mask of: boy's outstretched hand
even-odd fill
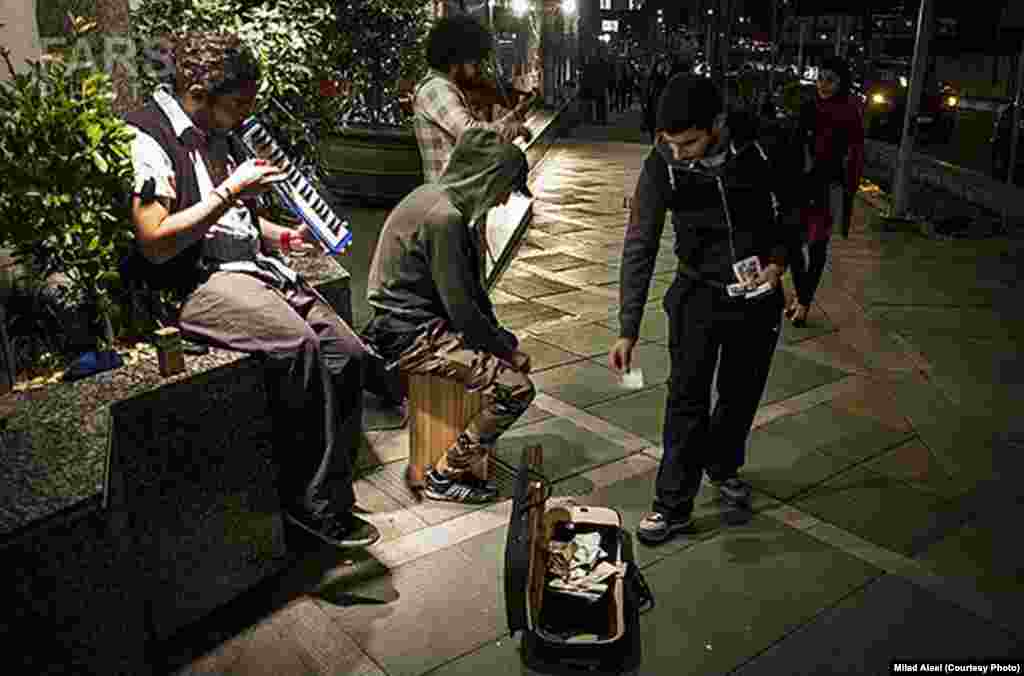
[[[531,360],[528,354],[517,350],[512,357],[512,364],[516,371],[527,374],[531,371]]]
[[[610,368],[618,373],[622,373],[630,370],[632,351],[636,343],[636,339],[623,337],[620,337],[613,346],[608,356],[608,363]]]
[[[764,267],[757,278],[751,286],[756,287],[767,282],[774,288],[780,286],[783,269],[778,265],[773,263]]]

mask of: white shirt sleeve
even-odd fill
[[[141,194],[144,184],[151,178],[155,180],[155,196],[174,199],[176,195],[174,170],[170,157],[154,138],[136,127],[129,125],[130,129],[136,133],[131,145],[131,151],[134,173],[134,182],[133,193],[137,195]]]

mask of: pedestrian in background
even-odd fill
[[[671,70],[671,65],[667,59],[661,58],[655,62],[648,80],[645,101],[644,128],[654,142],[655,132],[656,110],[659,99],[669,79],[669,74]]]
[[[628,61],[622,61],[620,65],[619,75],[617,83],[618,109],[621,111],[629,111],[632,106],[632,93],[634,86],[634,75],[632,67]]]
[[[817,84],[817,94],[814,100],[804,104],[800,112],[798,129],[800,148],[804,155],[804,172],[800,191],[808,198],[801,211],[800,238],[792,243],[789,256],[795,293],[786,310],[786,315],[796,327],[804,326],[826,264],[828,247],[834,224],[839,221],[844,238],[848,236],[852,214],[852,204],[862,176],[864,157],[864,130],[860,104],[850,93],[851,72],[847,63],[839,57],[829,57],[820,66]]]

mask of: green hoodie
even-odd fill
[[[407,348],[430,320],[444,318],[452,331],[463,334],[466,345],[509,360],[518,346],[514,335],[499,326],[489,298],[481,282],[480,238],[474,224],[482,221],[499,196],[523,185],[528,167],[525,155],[517,146],[502,141],[496,131],[470,128],[460,138],[438,183],[428,183],[411,192],[391,211],[383,227],[369,273],[367,298],[376,313],[364,333],[378,347],[385,359],[392,360]]]

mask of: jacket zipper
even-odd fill
[[[737,262],[737,257],[734,238],[734,230],[726,192],[722,178],[717,175],[715,179],[720,194],[723,212],[726,220],[727,228],[729,235],[729,242],[733,265]]]

